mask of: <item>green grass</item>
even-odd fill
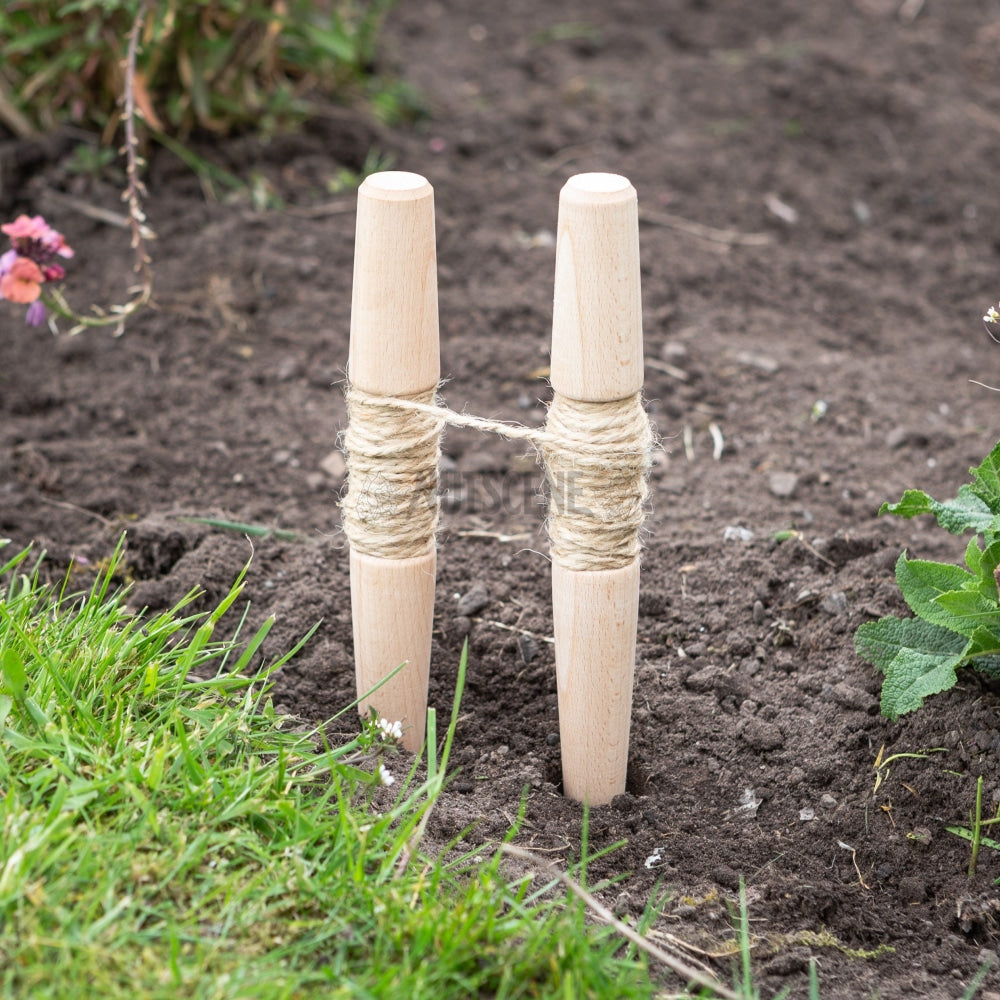
[[[232,641],[212,636],[224,613],[234,616],[244,574],[213,613],[189,614],[190,597],[166,614],[140,619],[128,614],[113,580],[123,558],[120,547],[89,591],[70,595],[68,585],[45,585],[27,550],[0,568],[0,996],[41,998],[143,998],[466,997],[650,997],[654,992],[644,956],[607,927],[589,920],[585,906],[547,875],[506,880],[500,847],[480,858],[450,850],[428,859],[419,849],[423,825],[444,785],[459,698],[441,752],[407,775],[396,757],[383,761],[398,775],[391,791],[383,789],[370,775],[387,750],[372,724],[346,746],[329,746],[318,729],[307,731],[275,712],[268,698],[269,675],[289,657],[262,663],[261,652],[270,622],[245,638],[246,611]]]

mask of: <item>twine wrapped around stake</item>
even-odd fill
[[[641,551],[640,532],[647,513],[648,479],[654,436],[639,393],[627,399],[607,402],[582,402],[556,394],[548,410],[545,439],[540,445],[550,489],[548,528],[552,556],[568,569],[582,571],[618,569],[631,564]]]
[[[435,389],[404,398],[372,396],[353,387],[347,389],[349,424],[343,440],[349,474],[348,491],[341,502],[343,528],[354,551],[386,559],[405,559],[426,554],[433,548],[439,513],[438,476],[441,431],[445,422],[434,403]]]
[[[608,402],[582,402],[556,394],[549,408],[545,430],[458,413],[438,404],[434,390],[409,397],[375,396],[350,385],[346,393],[349,423],[344,439],[348,470],[348,491],[341,504],[343,528],[354,550],[383,558],[403,559],[431,551],[438,519],[437,489],[441,431],[446,424],[470,428],[530,443],[542,459],[550,489],[548,529],[553,557],[568,569],[584,571],[624,568],[641,553],[641,531],[648,507],[648,475],[656,439],[639,395]]]

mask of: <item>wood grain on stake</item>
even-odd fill
[[[436,389],[440,375],[433,189],[426,179],[413,173],[391,171],[370,175],[359,188],[349,365],[350,385],[371,395],[408,396]],[[404,722],[403,746],[416,753],[424,742],[436,568],[435,540],[431,536],[426,553],[411,558],[395,559],[351,551],[350,562],[353,627],[358,694],[363,696],[402,662],[407,666],[359,706],[364,715],[372,706],[381,717]],[[409,417],[401,410],[400,421]]]
[[[600,173],[574,176],[565,184],[560,197],[554,300],[551,378],[556,395],[593,404],[627,399],[642,391],[643,358],[636,191],[625,177]],[[639,558],[619,568],[591,570],[568,569],[553,552],[552,577],[560,733],[564,791],[569,797],[598,806],[625,792],[639,594]]]

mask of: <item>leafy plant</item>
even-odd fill
[[[26,135],[69,121],[102,131],[107,139],[114,133],[123,80],[121,67],[129,28],[147,8],[136,80],[136,101],[151,130],[183,138],[196,128],[223,134],[246,127],[269,130],[296,123],[309,113],[311,95],[361,93],[373,69],[379,28],[392,0],[174,0],[14,0],[0,7],[0,118],[15,134]]]
[[[855,636],[856,651],[885,674],[881,697],[881,712],[890,720],[921,707],[924,699],[954,686],[958,668],[969,667],[991,678],[1000,678],[1000,605],[997,582],[1000,559],[1000,443],[979,466],[969,470],[974,480],[962,486],[954,499],[940,503],[921,490],[906,490],[899,502],[883,504],[879,512],[906,518],[932,513],[941,527],[954,534],[975,532],[966,549],[964,566],[908,558],[905,550],[897,560],[895,573],[902,595],[916,617],[904,618],[889,616],[861,625]]]

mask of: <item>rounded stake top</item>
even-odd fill
[[[376,199],[388,201],[404,201],[415,200],[425,196],[431,187],[426,178],[418,174],[405,171],[383,171],[369,175],[364,181],[359,189],[359,194]]]
[[[572,195],[578,193],[582,196],[587,195],[608,196],[612,198],[616,195],[629,198],[632,186],[629,180],[621,175],[599,172],[576,174],[566,182],[565,189],[567,194]]]

